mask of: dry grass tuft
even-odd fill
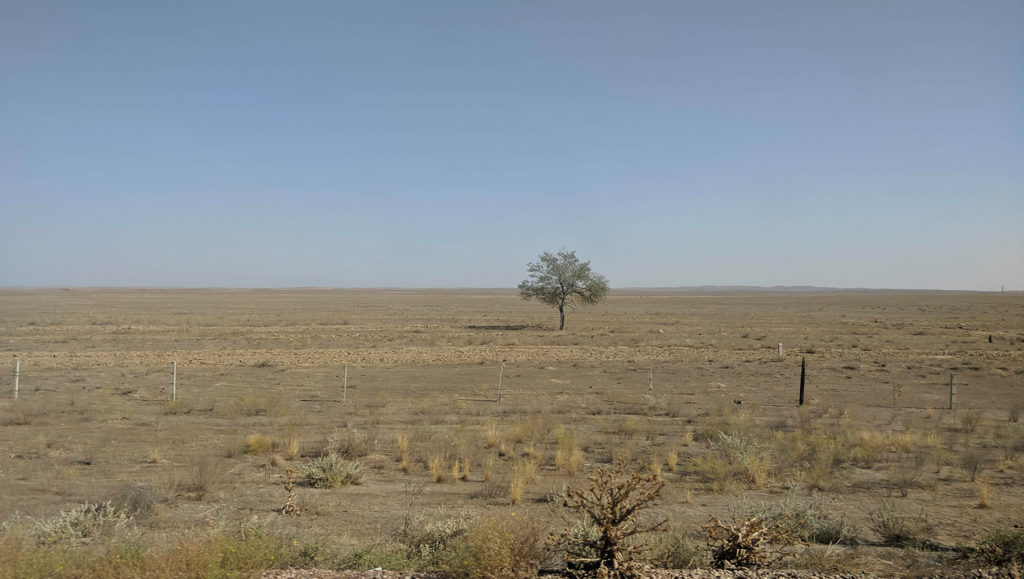
[[[986,509],[991,508],[990,502],[991,496],[991,491],[989,486],[984,484],[980,484],[977,486],[978,502],[976,507],[980,509]]]
[[[446,468],[446,457],[440,454],[431,454],[428,460],[428,470],[434,482],[439,483],[445,482],[447,477]]]

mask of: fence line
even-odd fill
[[[562,365],[557,374],[548,373],[556,368],[530,363],[489,365],[477,364],[402,367],[372,366],[309,367],[256,366],[223,368],[204,366],[192,368],[172,362],[169,378],[164,370],[148,367],[112,367],[56,369],[27,367],[16,360],[10,373],[0,373],[0,398],[26,399],[57,392],[69,393],[80,384],[85,392],[111,390],[120,394],[134,394],[143,400],[227,400],[268,392],[289,391],[296,400],[349,402],[353,389],[356,401],[366,401],[368,396],[400,392],[403,385],[422,392],[424,384],[468,401],[502,402],[510,393],[514,399],[528,394],[539,401],[548,395],[572,396],[591,392],[608,403],[610,397],[653,402],[679,396],[706,396],[709,401],[745,391],[749,398],[730,398],[731,402],[765,406],[794,406],[803,403],[803,391],[798,401],[786,402],[800,380],[802,391],[804,376],[795,372],[789,386],[777,378],[769,398],[749,385],[727,386],[702,379],[672,377],[679,367],[665,367],[658,371],[658,390],[654,389],[655,370],[660,365],[613,362],[585,366]],[[957,387],[967,385],[951,375],[948,383],[903,381],[909,395],[889,405],[879,403],[892,385],[874,384],[859,397],[847,393],[857,385],[838,379],[807,383],[808,397],[822,405],[880,406],[958,410]],[[406,375],[397,386],[392,379],[396,375]],[[11,388],[2,386],[10,378]],[[409,373],[421,376],[410,380]]]

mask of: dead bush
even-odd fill
[[[731,566],[740,567],[763,567],[780,559],[795,555],[787,549],[797,541],[786,529],[782,521],[769,523],[755,516],[740,522],[734,520],[732,524],[727,524],[712,516],[710,521],[702,527],[706,534],[707,545],[710,552],[713,566],[717,568],[723,568]]]
[[[626,472],[626,466],[622,461],[609,468],[600,468],[588,478],[590,484],[585,488],[567,488],[566,495],[568,505],[581,513],[587,523],[595,529],[596,533],[589,535],[573,534],[568,527],[560,535],[549,537],[550,542],[564,545],[570,569],[609,577],[632,577],[641,574],[640,558],[649,547],[646,541],[638,540],[641,535],[661,531],[668,520],[664,519],[651,522],[641,522],[639,516],[643,511],[655,505],[665,482],[651,473],[645,474],[635,471]]]

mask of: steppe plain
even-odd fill
[[[136,523],[143,534],[155,537],[256,519],[274,529],[349,551],[388,536],[413,519],[421,521],[513,509],[516,515],[547,521],[555,532],[574,516],[558,499],[566,485],[580,485],[595,467],[620,459],[657,468],[666,484],[654,515],[670,517],[672,530],[700,537],[700,524],[755,505],[812,495],[859,532],[855,566],[885,574],[929,568],[930,552],[881,546],[869,530],[869,513],[887,499],[937,545],[970,544],[988,531],[1024,525],[1024,454],[1012,451],[1024,429],[1010,414],[1024,402],[1024,295],[1017,293],[883,292],[723,293],[613,292],[604,304],[568,312],[566,331],[557,331],[557,312],[505,290],[143,290],[0,290],[0,521],[16,515],[42,518],[86,502],[104,500],[132,483],[158,489],[161,498],[152,514]],[[333,489],[297,488],[298,517],[282,516],[284,473],[328,447],[343,450],[365,467],[362,484]],[[717,451],[720,432],[748,437],[767,461],[757,475],[715,473],[702,458]],[[810,431],[861,442],[857,458],[820,457],[792,437]],[[216,465],[203,493],[188,492],[181,483],[202,457],[214,457]],[[509,479],[524,459],[537,468],[518,501],[508,494]],[[578,470],[556,458],[566,444],[583,452]],[[431,460],[441,460],[449,474],[457,459],[467,471],[454,477],[430,472]],[[806,405],[797,408],[801,358],[807,363]],[[176,362],[178,402],[169,402],[170,362]],[[19,400],[12,399],[14,360],[20,364]],[[949,381],[956,373],[957,409],[949,410]],[[965,454],[981,462],[974,474],[963,466]],[[404,463],[396,442],[409,441]]]

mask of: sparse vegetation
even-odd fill
[[[767,300],[621,296],[567,333],[544,332],[544,313],[508,296],[345,294],[294,294],[318,307],[280,310],[275,292],[238,294],[255,322],[238,321],[239,305],[204,310],[195,297],[167,291],[167,302],[186,301],[208,325],[192,325],[188,336],[159,310],[123,308],[107,313],[131,319],[134,331],[121,331],[128,324],[78,326],[70,304],[27,331],[18,295],[0,301],[0,313],[23,365],[21,400],[3,398],[10,379],[0,374],[0,470],[6,473],[0,540],[0,576],[41,577],[62,564],[68,577],[258,576],[262,570],[286,565],[433,570],[456,576],[530,575],[538,565],[598,566],[602,531],[586,517],[568,523],[568,539],[538,550],[535,537],[559,532],[576,510],[565,490],[587,487],[582,475],[629,460],[627,470],[664,483],[665,500],[640,513],[641,526],[673,518],[672,533],[641,534],[624,545],[648,544],[625,568],[704,566],[713,558],[695,522],[731,506],[731,527],[739,528],[752,517],[802,543],[799,559],[781,558],[775,565],[817,571],[910,574],[926,559],[931,573],[959,564],[940,552],[998,528],[1024,501],[1024,431],[1013,418],[1020,341],[996,342],[982,358],[968,352],[949,363],[921,352],[971,349],[938,322],[948,302],[987,318],[989,325],[1014,321],[1013,313],[956,296],[873,297],[837,298],[796,325],[793,312],[809,313],[804,297]],[[36,544],[33,521],[54,522],[60,514],[110,502],[105,521],[78,539]],[[775,342],[813,344],[806,405],[795,409],[793,370],[775,364]],[[957,411],[947,410],[944,384],[952,367],[965,373]],[[180,350],[178,386],[179,401],[167,403],[167,356]],[[997,565],[997,547],[978,542],[963,565]],[[311,490],[347,477],[345,464],[356,470],[363,486],[345,491]],[[929,332],[907,341],[896,320],[909,319]],[[505,360],[503,402],[494,403],[498,358]],[[405,505],[405,484],[425,489],[416,507]],[[530,323],[479,323],[499,311]],[[339,355],[349,364],[347,399],[342,401]],[[307,466],[323,461],[322,475],[307,479]],[[69,342],[47,342],[52,324]],[[254,511],[269,522],[246,531]],[[659,379],[649,391],[646,374],[653,365]],[[864,509],[885,495],[889,508]],[[506,533],[523,541],[499,543],[494,538]],[[187,350],[192,339],[211,350]],[[1000,537],[998,553],[1013,549]],[[407,508],[418,524],[403,522]],[[294,468],[292,487],[282,474]],[[962,517],[972,525],[946,524]]]

